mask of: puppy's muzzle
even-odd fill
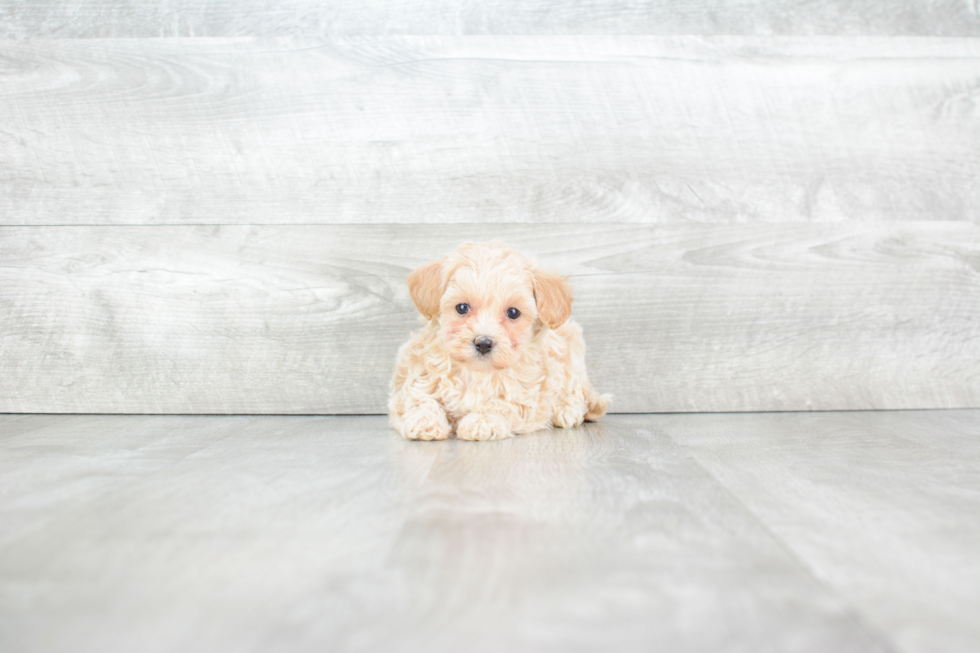
[[[489,337],[483,336],[477,336],[474,340],[474,345],[475,347],[481,355],[485,355],[489,353],[493,347],[494,343]]]

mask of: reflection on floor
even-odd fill
[[[953,411],[609,416],[597,424],[489,443],[401,441],[380,417],[0,416],[0,648],[7,653],[23,651],[576,651],[967,651],[980,649],[980,410]]]

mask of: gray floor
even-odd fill
[[[492,443],[403,442],[377,417],[0,416],[0,650],[21,651],[517,651],[521,650],[822,651],[978,651],[980,641],[980,410],[954,411],[610,416],[597,424]]]

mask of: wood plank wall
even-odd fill
[[[17,2],[0,0],[0,412],[381,413],[396,349],[418,322],[403,283],[409,270],[467,240],[504,239],[573,279],[593,379],[622,412],[980,407],[980,15],[974,2],[609,2],[189,2]]]

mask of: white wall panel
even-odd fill
[[[591,374],[598,390],[616,394],[613,410],[632,412],[963,407],[980,403],[980,228],[967,222],[827,225],[665,226],[600,225],[12,227],[0,228],[0,334],[0,412],[381,413],[397,348],[419,324],[403,281],[414,266],[448,251],[461,241],[492,234],[539,258],[544,267],[571,274],[577,297],[574,314],[585,328]]]
[[[980,11],[973,0],[718,0],[427,0],[421,2],[402,0],[207,0],[87,0],[80,2],[40,0],[5,0],[0,3],[0,38],[176,37],[302,35],[310,36],[426,34],[630,34],[861,35],[932,35],[951,36],[980,35]]]
[[[0,111],[0,178],[6,195],[0,203],[0,224],[194,224],[656,222],[691,221],[717,223],[962,220],[980,221],[980,112],[976,98],[980,64],[980,39],[810,39],[610,37],[395,37],[321,40],[277,39],[57,40],[0,43],[5,64]]]

